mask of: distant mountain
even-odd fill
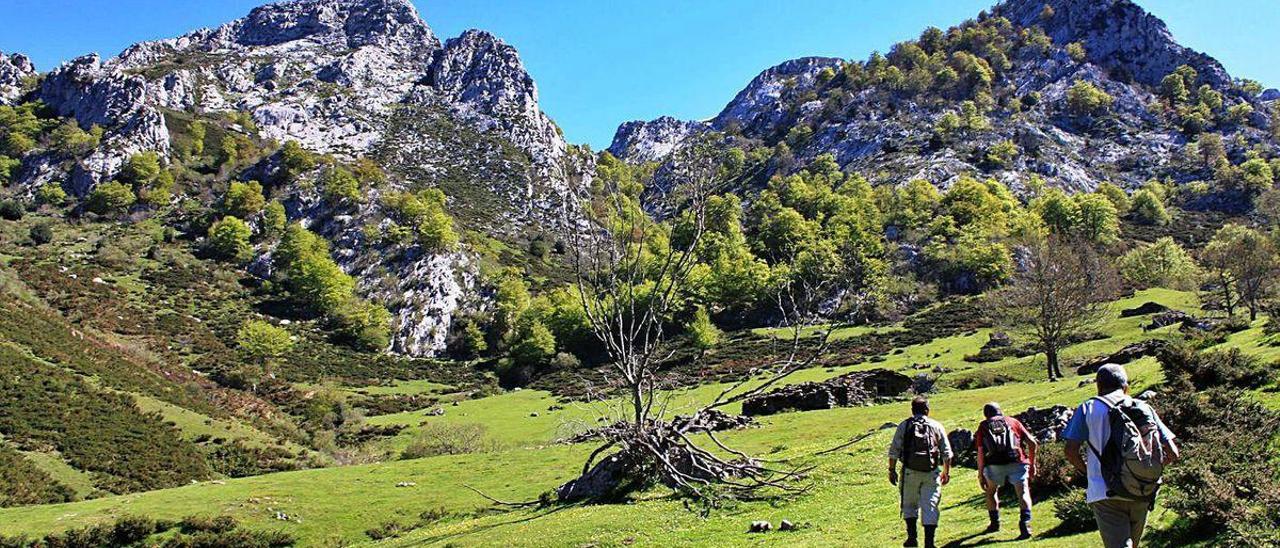
[[[623,123],[608,152],[632,163],[660,161],[690,136],[712,132],[725,133],[731,145],[745,148],[786,144],[788,151],[769,165],[769,173],[797,170],[821,154],[833,154],[844,170],[860,172],[878,183],[899,184],[918,177],[945,187],[962,174],[993,176],[1020,190],[1034,174],[1050,185],[1073,190],[1088,190],[1107,180],[1132,188],[1151,178],[1182,180],[1199,175],[1172,167],[1187,141],[1203,129],[1254,144],[1265,141],[1274,121],[1264,102],[1276,98],[1232,78],[1214,58],[1179,45],[1161,20],[1128,0],[1009,0],[948,31],[927,30],[919,40],[893,46],[889,53],[854,63],[830,58],[803,58],[785,62],[760,73],[710,122],[687,122],[669,118]],[[1160,86],[1164,77],[1185,64],[1196,71],[1191,93],[1204,84],[1224,97],[1206,127],[1187,127],[1198,123],[1160,101]],[[1067,109],[1067,92],[1079,81],[1090,83],[1114,98],[1110,109],[1084,116]],[[938,127],[948,113],[961,116],[965,101],[972,101],[984,118],[975,130],[963,127],[942,136]],[[1008,163],[988,162],[987,150],[1006,140],[1016,144],[1019,155]],[[1225,110],[1245,103],[1252,108],[1244,120],[1226,121]]]

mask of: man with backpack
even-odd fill
[[[935,548],[936,529],[938,524],[941,487],[950,482],[950,470],[953,453],[944,428],[940,423],[928,416],[930,411],[928,401],[922,395],[911,401],[912,416],[898,425],[888,452],[889,464],[889,481],[900,488],[901,509],[907,532],[907,538],[903,545],[908,548],[918,546],[917,521],[922,521],[925,533],[924,548]],[[896,466],[900,460],[903,465],[901,477]]]
[[[1000,531],[1000,522],[997,492],[1000,486],[1009,483],[1013,485],[1020,502],[1019,540],[1030,539],[1031,501],[1029,478],[1035,474],[1035,461],[1038,442],[1017,418],[1004,416],[998,403],[993,402],[985,405],[983,411],[985,418],[976,429],[975,436],[979,474],[979,484],[985,493],[990,522],[987,533]]]
[[[1098,395],[1085,401],[1076,409],[1062,435],[1066,442],[1066,456],[1076,469],[1087,474],[1088,484],[1086,499],[1093,511],[1105,548],[1137,548],[1141,540],[1148,512],[1153,508],[1160,485],[1164,466],[1176,460],[1180,454],[1173,435],[1150,406],[1129,396],[1129,381],[1125,369],[1121,365],[1107,364],[1097,370],[1095,381]],[[1082,449],[1088,453],[1082,459]]]

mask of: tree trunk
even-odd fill
[[[1058,361],[1057,346],[1052,344],[1047,346],[1045,351],[1047,363],[1049,381],[1056,381],[1061,374]]]

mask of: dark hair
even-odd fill
[[[930,409],[928,399],[923,396],[918,396],[912,400],[911,407],[913,415],[927,415]]]
[[[1002,415],[1002,411],[1000,405],[995,402],[991,402],[984,405],[983,413],[986,418],[991,418],[997,416]]]

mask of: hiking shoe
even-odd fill
[[[908,538],[903,544],[903,548],[914,548],[918,547],[918,543],[916,538]]]
[[[1020,533],[1016,540],[1028,540],[1032,538],[1032,532],[1029,526],[1022,526],[1020,532]]]
[[[990,522],[988,526],[984,532],[984,534],[989,534],[999,532],[1001,527],[999,522],[993,522]]]

